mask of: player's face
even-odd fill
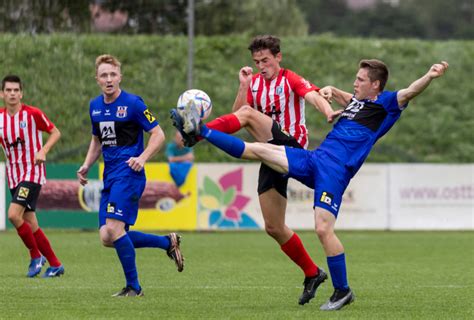
[[[265,50],[258,51],[252,54],[252,57],[258,70],[265,80],[272,80],[277,77],[278,73],[280,69],[280,62],[282,57],[281,53],[276,54],[278,55],[273,55],[269,49],[263,49]]]
[[[20,87],[20,84],[15,82],[5,82],[5,85],[2,94],[3,99],[6,106],[15,106],[19,104],[22,98],[22,91]]]
[[[372,82],[368,75],[368,70],[363,68],[358,70],[354,84],[354,92],[355,98],[359,100],[368,99],[375,99],[378,93],[378,86],[379,80]]]
[[[119,67],[107,63],[103,63],[98,67],[96,75],[96,79],[99,86],[104,94],[109,97],[114,97],[118,96],[120,92],[121,73]]]

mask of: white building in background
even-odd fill
[[[394,7],[399,6],[400,2],[400,0],[346,0],[348,7],[355,10],[364,9],[373,7],[379,2],[385,3],[389,4]]]

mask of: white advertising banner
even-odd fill
[[[369,164],[363,166],[351,181],[343,196],[343,200],[336,224],[336,229],[372,229],[377,230],[389,228],[388,213],[388,169],[387,165],[375,164]]]
[[[368,230],[474,230],[474,180],[473,176],[474,166],[470,164],[447,165],[443,164],[365,164],[352,180],[345,192],[336,225],[336,229]],[[257,187],[259,163],[246,163],[244,164],[198,164],[198,230],[227,229],[265,229],[258,200]],[[294,179],[290,179],[288,186],[288,203],[286,213],[286,224],[293,229],[307,229],[314,230],[314,218],[313,214],[314,192]]]
[[[390,229],[395,230],[411,230],[415,229],[436,230],[474,229],[474,222],[474,164],[393,164],[389,166],[390,213],[389,211]]]
[[[0,162],[0,230],[5,230],[6,228],[6,210],[5,187],[6,183],[5,178],[5,164],[4,162]]]

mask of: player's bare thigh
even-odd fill
[[[264,163],[271,168],[276,171],[280,173],[284,174],[288,173],[288,160],[286,154],[285,147],[280,145],[275,145],[267,143],[256,142],[252,143],[247,143],[246,141],[244,152],[242,156],[243,159],[252,160],[258,160]]]
[[[238,119],[242,127],[245,127],[250,134],[254,137],[256,141],[262,142],[266,142],[272,139],[272,135],[271,131],[273,123],[273,120],[268,116],[254,109],[248,105],[244,105],[238,110],[234,114]]]

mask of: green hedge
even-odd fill
[[[395,40],[334,38],[329,36],[282,39],[283,66],[294,70],[319,86],[332,84],[350,92],[359,60],[363,58],[379,58],[391,66],[391,77],[386,89],[393,90],[406,86],[413,80],[423,75],[431,64],[443,59],[449,61],[450,69],[444,78],[434,82],[426,92],[414,100],[392,132],[379,142],[369,160],[385,162],[414,161],[439,162],[473,162],[474,157],[472,104],[471,100],[474,96],[472,58],[474,54],[474,41],[443,41]],[[115,54],[122,62],[123,88],[142,97],[157,116],[168,137],[172,137],[173,128],[168,117],[168,109],[174,106],[180,93],[186,89],[187,37],[92,35],[45,35],[37,36],[1,34],[0,39],[0,74],[18,73],[24,81],[24,102],[42,107],[63,133],[61,140],[49,155],[51,160],[66,162],[82,162],[90,140],[90,125],[88,117],[88,100],[101,93],[94,80],[94,61],[96,56],[103,53]],[[238,71],[242,65],[253,65],[247,46],[250,39],[245,36],[197,38],[195,42],[195,87],[205,90],[213,100],[213,117],[230,112],[238,85]],[[311,133],[311,147],[317,146],[331,127],[311,108],[307,108],[307,123]],[[231,158],[206,143],[201,143],[196,149],[197,161],[231,161]],[[165,158],[161,152],[154,160],[161,161]],[[246,132],[241,132],[240,137],[251,139]]]

